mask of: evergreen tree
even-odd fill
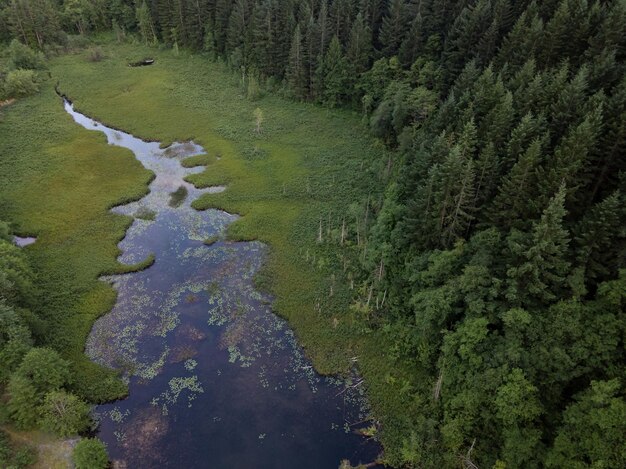
[[[327,52],[322,62],[320,73],[323,85],[323,102],[328,106],[333,107],[344,101],[350,92],[348,86],[350,80],[347,62],[343,55],[338,38],[334,36],[331,41]]]
[[[364,72],[368,69],[372,51],[372,45],[371,40],[372,34],[369,28],[365,22],[360,12],[354,22],[350,31],[350,36],[346,55],[352,69],[356,74],[360,74]]]
[[[576,246],[576,265],[584,269],[584,277],[592,287],[598,284],[600,280],[616,275],[619,267],[620,258],[624,253],[624,241],[626,237],[620,227],[625,226],[626,216],[624,198],[620,192],[616,191],[604,200],[598,203],[589,210],[574,229],[574,242]],[[616,250],[617,245],[618,258],[612,255]]]
[[[347,44],[350,36],[350,29],[353,21],[355,10],[355,0],[334,0],[331,4],[331,10],[330,14],[332,23],[332,34],[338,37],[341,44]]]
[[[401,43],[405,34],[406,20],[405,6],[403,0],[391,0],[388,12],[383,19],[378,38],[381,44],[382,52],[385,56],[390,56],[395,55],[398,51]]]
[[[520,258],[519,264],[508,269],[509,284],[508,299],[515,304],[526,305],[535,305],[539,302],[551,302],[563,295],[566,288],[566,276],[569,270],[569,263],[567,259],[567,252],[569,241],[569,234],[563,226],[563,219],[566,214],[564,206],[566,190],[563,184],[543,212],[540,220],[534,224],[527,246],[522,246],[523,251],[519,252]],[[514,252],[519,250],[514,247]]]
[[[294,34],[290,51],[287,75],[288,84],[298,98],[302,98],[306,96],[307,88],[307,80],[305,64],[305,59],[303,47],[303,43],[300,29],[300,25],[297,25]]]
[[[251,11],[246,0],[237,0],[233,7],[228,24],[227,43],[227,48],[232,61],[235,56],[239,58],[232,63],[237,68],[243,65],[244,69],[248,62],[250,43],[249,33],[251,25]]]
[[[525,228],[527,223],[537,215],[536,197],[538,188],[537,169],[542,160],[542,140],[536,138],[503,179],[499,187],[498,192],[490,208],[490,218],[493,223],[504,228],[515,227],[521,229]]]
[[[136,12],[137,25],[143,39],[146,44],[150,44],[155,43],[157,39],[154,27],[150,13],[150,11],[145,1],[143,1],[141,5],[137,7]]]
[[[423,20],[421,14],[418,13],[413,20],[409,29],[400,46],[398,53],[398,58],[405,67],[413,63],[424,49],[423,26]]]
[[[0,363],[2,363],[2,367],[0,367],[0,383],[5,383],[8,379],[11,373],[15,370],[22,360],[25,355],[33,345],[30,331],[28,327],[17,313],[10,307],[0,302]]]
[[[7,389],[9,400],[7,406],[11,419],[17,428],[26,430],[34,427],[38,419],[38,411],[37,407],[40,401],[40,399],[35,388],[32,384],[29,379],[16,374],[14,374],[9,382]]]

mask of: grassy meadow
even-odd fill
[[[125,200],[138,198],[145,194],[151,175],[134,158],[131,152],[108,145],[104,136],[80,128],[64,110],[50,79],[37,96],[20,100],[3,110],[0,129],[0,218],[10,222],[17,234],[37,236],[37,242],[26,248],[37,276],[32,308],[43,320],[38,329],[39,339],[57,349],[73,363],[76,391],[89,400],[99,402],[123,396],[126,388],[111,372],[93,364],[83,354],[85,341],[94,320],[109,310],[116,299],[114,290],[97,279],[102,272],[116,272],[125,270],[115,261],[119,251],[115,244],[123,237],[131,219],[109,213],[109,208]]]
[[[71,359],[76,371],[76,391],[93,402],[123,396],[125,389],[112,373],[91,363],[81,353],[93,320],[110,309],[116,297],[112,288],[96,279],[103,272],[120,271],[117,245],[131,219],[109,213],[109,207],[145,195],[151,176],[126,150],[107,145],[103,135],[80,128],[64,111],[52,87],[58,81],[60,90],[73,100],[78,110],[96,119],[145,139],[166,142],[193,140],[206,148],[208,154],[186,159],[186,166],[207,165],[207,170],[188,179],[197,186],[226,185],[226,192],[208,194],[193,203],[198,210],[215,207],[243,216],[228,229],[230,239],[258,239],[270,245],[271,254],[257,283],[274,293],[274,310],[289,321],[317,369],[323,373],[342,373],[357,362],[379,425],[388,463],[398,462],[407,433],[407,419],[415,404],[405,397],[408,378],[400,364],[387,357],[384,337],[365,328],[356,308],[352,308],[351,263],[364,247],[357,247],[356,226],[367,224],[366,206],[381,197],[386,156],[382,148],[365,136],[358,114],[343,110],[330,110],[269,95],[256,100],[248,99],[238,76],[203,57],[134,45],[102,44],[105,60],[90,63],[83,52],[57,58],[50,64],[51,77],[40,94],[4,108],[0,129],[0,219],[9,220],[20,234],[37,236],[39,241],[27,248],[37,274],[38,297],[33,308],[44,318],[40,337]],[[131,68],[126,64],[149,55],[156,59],[155,66]],[[261,108],[263,116],[260,133],[256,131],[255,108]]]

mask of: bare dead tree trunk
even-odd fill
[[[320,216],[319,228],[317,241],[318,243],[322,243],[323,239],[322,219]]]
[[[440,396],[442,386],[443,378],[443,371],[441,371],[437,380],[434,390],[433,396],[435,401],[438,401]]]
[[[340,243],[342,247],[344,244],[346,233],[346,231],[345,216],[342,221],[341,235],[341,239]]]
[[[371,285],[369,291],[366,305],[367,305],[368,309],[371,301],[371,300],[373,292],[373,285]]]

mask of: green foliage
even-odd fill
[[[547,458],[547,467],[620,467],[626,464],[626,452],[623,445],[623,436],[626,431],[626,402],[621,384],[617,378],[609,381],[592,381],[589,388],[576,396],[576,400],[564,411],[564,423],[558,430],[553,449]]]
[[[0,369],[0,383],[6,382],[11,374],[17,367],[21,363],[23,358],[33,345],[30,330],[21,317],[10,307],[0,302],[0,361],[3,365]]]
[[[61,358],[57,352],[48,348],[32,348],[25,356],[17,370],[16,374],[22,378],[29,380],[37,393],[41,398],[45,394],[50,391],[58,390],[68,382],[69,376],[69,367],[67,361]]]
[[[37,81],[35,72],[32,70],[25,70],[19,69],[10,71],[5,78],[4,91],[5,96],[9,98],[17,98],[29,96],[37,93],[39,89],[39,85]]]
[[[72,459],[77,469],[107,469],[109,461],[106,451],[106,446],[98,438],[88,438],[86,439],[81,439],[77,444],[72,455]]]
[[[79,433],[88,429],[91,423],[89,415],[89,406],[84,402],[75,396],[64,391],[52,391],[44,397],[40,411],[41,420],[40,424],[43,429],[61,437],[65,437]]]
[[[38,51],[36,52],[26,45],[23,44],[16,39],[13,39],[8,47],[9,61],[9,69],[22,69],[41,70],[46,68],[46,65],[44,57],[42,53]]]
[[[32,288],[33,274],[24,253],[16,246],[13,243],[0,238],[0,301],[5,300],[13,304],[24,303],[25,299],[29,298],[32,293]]]
[[[317,71],[322,89],[322,101],[331,107],[335,107],[345,101],[346,97],[346,91],[350,80],[348,64],[343,55],[338,38],[335,35],[331,41],[327,52]]]
[[[229,184],[228,192],[201,197],[193,206],[225,208],[244,215],[229,231],[233,239],[259,238],[272,244],[277,310],[289,318],[317,363],[330,370],[346,356],[358,356],[376,413],[380,415],[387,463],[420,467],[564,467],[620,467],[624,465],[623,429],[624,247],[624,197],[626,13],[623,2],[391,1],[346,2],[182,0],[174,2],[135,2],[136,21],[121,10],[110,17],[139,32],[147,44],[160,39],[179,48],[204,49],[213,58],[220,57],[241,75],[250,100],[257,99],[256,78],[271,88],[281,82],[297,100],[314,100],[332,107],[344,104],[361,108],[371,133],[380,141],[373,150],[353,137],[363,131],[343,112],[320,115],[314,108],[263,97],[263,108],[271,120],[250,133],[251,103],[237,98],[225,75],[196,56],[182,60],[165,53],[158,57],[163,66],[137,79],[140,86],[128,90],[129,72],[111,61],[79,65],[71,58],[60,59],[64,80],[88,110],[137,134],[172,141],[192,135],[224,156],[207,172],[189,177],[199,185]],[[33,306],[49,326],[76,328],[74,311],[89,311],[78,335],[84,339],[90,321],[111,305],[111,293],[92,283],[105,268],[116,269],[114,245],[126,223],[103,214],[104,206],[68,210],[59,206],[49,218],[31,208],[42,204],[28,187],[15,196],[0,195],[2,209],[25,230],[36,226],[64,232],[58,241],[73,248],[70,253],[34,247],[42,297],[60,281],[84,301],[57,300],[48,314],[41,304]],[[11,34],[36,48],[59,41],[60,17],[67,31],[89,30],[95,24],[70,2],[62,19],[51,1],[25,1],[34,14],[29,18],[12,2],[5,4],[3,18]],[[0,138],[0,152],[17,156],[5,170],[12,181],[45,180],[25,162],[55,145],[31,145],[8,113],[9,128],[0,131],[19,141],[10,147]],[[70,226],[78,220],[101,220],[110,249],[94,249],[77,241],[88,229],[72,231],[55,225],[54,215]],[[46,335],[46,341],[63,351],[70,342],[74,360],[80,353],[80,341]],[[118,188],[126,197],[138,194],[136,170]],[[63,258],[86,259],[95,252],[97,268]],[[65,153],[83,155],[82,145],[74,139]],[[177,89],[175,98],[162,96],[163,85]],[[72,165],[55,154],[65,165],[54,166],[57,175]]]
[[[18,374],[14,374],[9,382],[7,389],[9,400],[7,407],[12,421],[18,429],[32,429],[38,421],[39,417],[38,407],[41,397],[30,380]]]

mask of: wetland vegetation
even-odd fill
[[[623,1],[392,1],[210,0],[109,1],[3,0],[0,4],[2,106],[0,110],[0,218],[10,224],[0,229],[2,325],[0,385],[4,391],[0,415],[7,428],[41,426],[61,435],[82,430],[89,423],[83,403],[103,403],[125,396],[128,388],[179,364],[190,376],[161,374],[165,391],[155,398],[159,408],[210,389],[192,378],[204,365],[192,343],[199,332],[180,326],[189,343],[143,368],[132,361],[89,360],[82,352],[90,332],[116,317],[116,290],[98,278],[104,274],[118,278],[117,291],[158,271],[160,250],[126,251],[138,227],[157,226],[162,212],[141,202],[154,178],[127,150],[106,143],[100,134],[79,128],[63,110],[54,88],[72,99],[79,111],[102,123],[150,142],[190,172],[166,193],[166,209],[238,215],[221,233],[193,225],[188,238],[206,252],[234,256],[224,266],[219,280],[176,290],[177,308],[190,312],[206,301],[233,312],[230,325],[212,312],[209,327],[227,327],[219,338],[225,360],[241,369],[255,366],[239,343],[244,336],[241,318],[271,302],[273,310],[286,320],[318,372],[350,376],[356,366],[361,377],[343,388],[366,390],[370,406],[362,433],[383,443],[382,463],[402,467],[623,467],[626,406],[624,286],[626,107],[625,54],[626,6]],[[75,409],[61,428],[51,424],[50,403],[62,401]],[[107,403],[103,435],[124,421],[127,409]],[[160,427],[160,416],[147,412],[127,424],[130,432]],[[254,262],[239,264],[229,242],[253,251]],[[175,334],[175,317],[167,316],[153,330]],[[12,235],[38,238],[23,249],[12,245]],[[184,143],[192,141],[205,151],[185,159]],[[21,458],[16,438],[1,454]],[[243,284],[228,284],[228,271],[247,277]],[[128,67],[147,57],[156,59],[150,67]],[[257,444],[270,443],[272,435],[259,430]],[[164,435],[147,431],[146,448]],[[254,271],[257,295],[247,281]],[[128,403],[142,396],[132,391]]]

